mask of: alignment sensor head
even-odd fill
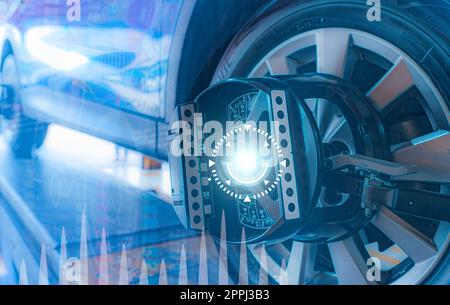
[[[280,238],[279,230],[283,231],[282,235],[293,234],[300,229],[302,224],[310,215],[315,204],[319,188],[320,140],[313,116],[306,104],[292,92],[284,82],[271,78],[260,79],[233,79],[214,85],[201,94],[195,101],[177,107],[170,126],[169,160],[171,164],[172,193],[175,210],[184,224],[191,229],[205,229],[215,236],[220,237],[223,218],[226,229],[226,238],[228,242],[241,242],[242,230],[245,231],[246,241],[254,241]]]

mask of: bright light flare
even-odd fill
[[[227,171],[230,177],[236,183],[244,185],[253,185],[258,183],[262,181],[265,177],[268,169],[268,164],[259,157],[257,153],[252,151],[246,150],[241,150],[236,153],[226,165]]]
[[[73,70],[87,64],[89,60],[87,57],[74,51],[68,51],[56,46],[61,38],[60,36],[61,28],[58,32],[57,28],[43,26],[41,27],[36,27],[29,30],[25,35],[25,44],[28,51],[34,58],[56,70],[67,71]],[[51,41],[53,37],[55,41]]]
[[[237,164],[236,165],[242,170],[248,172],[254,172],[257,167],[258,163],[256,154],[246,151],[245,152],[241,152],[239,153],[234,157],[232,162]]]

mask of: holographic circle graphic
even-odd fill
[[[268,195],[275,190],[277,185],[280,181],[285,165],[282,150],[275,138],[265,131],[248,124],[244,124],[236,127],[230,131],[216,142],[211,158],[209,160],[208,165],[211,169],[211,176],[209,180],[214,182],[224,193],[233,198],[247,202],[261,198]],[[262,140],[264,147],[270,151],[270,156],[265,159],[259,157],[257,148],[241,143],[235,147],[232,155],[219,156],[218,151],[224,151],[233,145],[230,143],[240,136],[250,136],[257,137]]]

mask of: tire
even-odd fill
[[[450,107],[450,77],[447,72],[450,64],[449,53],[450,48],[448,35],[444,31],[450,27],[448,18],[449,6],[446,1],[434,1],[432,5],[419,1],[382,1],[381,22],[369,22],[366,17],[368,7],[365,0],[342,1],[322,0],[316,1],[301,1],[292,4],[287,1],[285,6],[278,6],[269,10],[257,17],[240,32],[231,43],[221,60],[214,75],[212,83],[231,77],[247,77],[255,71],[255,67],[271,50],[298,35],[319,29],[334,28],[354,29],[381,38],[397,47],[415,62],[431,81],[432,85],[436,88],[445,104]],[[420,276],[419,280],[408,282],[416,284],[450,284],[450,254],[447,242],[441,250],[439,257],[432,270]],[[228,255],[228,264],[231,275],[239,274],[239,255],[240,247],[229,246]],[[258,276],[259,264],[254,255],[248,255],[249,273],[249,282],[258,284]],[[441,129],[450,130],[450,126],[443,115],[438,115],[434,123]],[[363,92],[368,90],[361,84],[356,84]],[[238,278],[232,278],[236,283]]]
[[[1,107],[2,113],[2,132],[15,156],[19,158],[30,158],[34,156],[37,149],[41,147],[44,142],[47,132],[48,124],[37,121],[24,115],[21,109],[20,98],[20,84],[17,64],[14,56],[12,52],[8,52],[2,57],[1,66],[1,75],[3,84],[11,86],[11,90],[12,100],[8,101],[2,99],[2,103]],[[1,95],[5,97],[6,91],[4,88]]]

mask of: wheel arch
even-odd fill
[[[228,1],[206,1],[199,0],[184,2],[178,19],[169,58],[168,76],[164,95],[165,105],[164,113],[167,123],[175,105],[191,100],[209,86],[217,66],[229,44],[242,28],[256,18],[279,4],[274,1],[263,0],[247,1],[232,0]]]
[[[202,91],[209,86],[218,64],[232,43],[240,40],[240,33],[245,33],[247,29],[263,20],[270,14],[283,8],[287,8],[293,5],[311,5],[312,0],[294,1],[276,1],[266,0],[244,1],[235,0],[210,2],[210,1],[198,0],[194,1],[185,1],[181,9],[173,39],[169,63],[167,81],[164,95],[165,105],[162,111],[167,121],[175,105],[193,99]],[[442,42],[448,39],[444,30],[449,21],[443,18],[443,12],[448,5],[442,0],[432,4],[425,1],[394,0],[386,5],[391,8],[393,4],[397,9],[401,8],[409,12],[411,16],[415,18],[417,22],[433,31],[428,33],[435,39],[439,36]],[[367,6],[366,0],[347,0],[348,3],[357,3]],[[342,3],[342,0],[333,0],[332,1]],[[318,1],[313,4],[319,4],[323,1]],[[201,40],[200,44],[195,42]]]

